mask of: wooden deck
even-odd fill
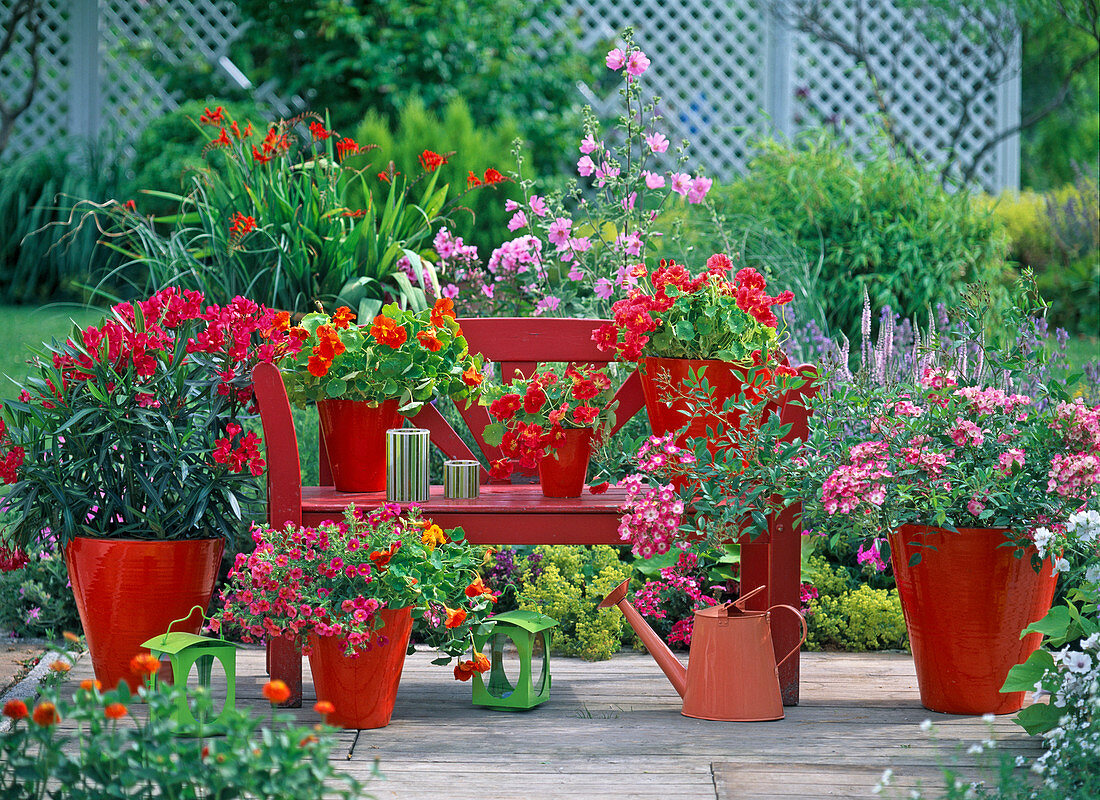
[[[502,712],[472,707],[470,684],[453,681],[450,669],[431,666],[429,652],[418,652],[407,660],[391,725],[377,730],[341,732],[337,766],[365,778],[376,758],[386,779],[368,784],[372,795],[383,800],[467,800],[540,800],[544,798],[691,798],[695,800],[792,800],[796,798],[866,798],[887,767],[895,771],[895,784],[884,796],[906,797],[918,779],[927,787],[943,783],[940,766],[958,757],[967,780],[982,777],[973,768],[980,756],[965,754],[967,747],[989,736],[989,726],[979,718],[935,714],[920,707],[911,657],[903,654],[803,654],[801,706],[786,709],[786,720],[762,723],[722,723],[683,718],[678,697],[648,654],[624,653],[607,662],[591,663],[565,658],[552,659],[553,693],[547,704],[528,712]],[[245,649],[238,658],[238,697],[250,706],[267,708],[259,689],[265,681],[263,650]],[[1006,716],[992,722],[999,749],[1034,757],[1042,749]],[[316,721],[311,706],[315,697],[307,666],[303,708],[295,712],[302,720]],[[86,656],[70,673],[72,683],[92,675]],[[929,718],[938,729],[935,742],[918,727]]]

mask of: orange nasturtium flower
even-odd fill
[[[432,524],[424,529],[422,536],[422,543],[427,546],[433,552],[436,546],[446,544],[447,539],[442,529],[438,525]]]
[[[42,702],[35,707],[32,718],[35,723],[42,727],[47,727],[59,723],[61,719],[54,704],[49,702]]]
[[[488,596],[493,603],[497,603],[497,598],[491,589],[483,584],[482,576],[478,575],[475,580],[466,587],[465,591],[466,597],[475,598],[483,595]]]
[[[115,702],[105,706],[104,713],[107,718],[116,720],[119,719],[127,714],[127,710],[126,706],[119,702]]]
[[[467,612],[463,609],[454,609],[444,606],[446,613],[446,620],[445,627],[449,629],[457,627],[463,624],[466,618]]]
[[[349,323],[356,319],[356,315],[349,307],[343,306],[336,310],[332,317],[334,326],[339,329],[345,329],[349,327]]]
[[[315,703],[313,708],[315,712],[323,716],[334,713],[335,709],[334,704],[329,701],[322,700]]]
[[[474,667],[476,671],[480,673],[489,670],[491,665],[489,660],[483,653],[475,652],[474,655]]]
[[[331,366],[331,360],[325,359],[316,355],[311,355],[308,360],[308,371],[314,376],[318,378],[325,377]]]
[[[290,696],[290,689],[283,681],[276,679],[268,682],[262,687],[262,694],[273,704],[277,704],[285,702]]]
[[[463,681],[469,681],[474,672],[474,662],[469,660],[456,664],[454,671],[454,676],[456,680]]]
[[[14,720],[26,718],[29,714],[28,708],[23,700],[9,700],[4,706],[2,711],[3,715]]]
[[[471,387],[475,387],[481,384],[484,379],[484,375],[473,366],[471,366],[462,373],[462,379],[465,384]]]
[[[431,352],[438,352],[443,346],[443,344],[436,335],[437,332],[435,328],[429,328],[428,330],[417,333],[417,339],[423,347]]]
[[[431,324],[437,327],[444,327],[445,323],[444,320],[448,317],[452,319],[456,318],[453,300],[446,298],[440,298],[435,303],[430,313],[430,320]]]
[[[369,332],[379,344],[384,344],[396,349],[407,341],[407,331],[395,321],[383,315],[379,315],[374,319]]]
[[[141,677],[150,676],[156,673],[161,667],[160,661],[150,653],[140,653],[132,658],[130,662],[130,669],[133,674]]]

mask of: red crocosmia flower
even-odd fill
[[[240,212],[236,212],[231,216],[229,229],[233,238],[238,239],[250,232],[256,229],[257,225],[255,218],[251,216],[246,216]]]
[[[26,718],[29,714],[28,708],[23,700],[9,700],[4,706],[2,711],[3,715],[14,720]]]
[[[150,676],[154,674],[160,669],[161,665],[160,661],[150,653],[140,653],[132,658],[130,662],[130,669],[131,673],[137,676],[142,677]]]
[[[595,421],[599,414],[599,409],[589,406],[578,406],[574,411],[574,419],[578,424],[587,425]]]
[[[511,393],[504,395],[490,404],[489,410],[491,415],[498,420],[507,420],[512,418],[522,405],[522,400],[518,394]]]
[[[489,168],[485,171],[483,180],[484,184],[489,185],[498,184],[496,183],[504,182],[506,179],[499,171],[493,168]]]
[[[465,621],[467,613],[464,609],[454,609],[444,606],[446,613],[446,618],[445,627],[449,629],[461,626]]]
[[[437,352],[442,349],[443,344],[436,335],[436,329],[432,328],[428,330],[419,332],[415,335],[417,339],[423,347],[431,352]]]
[[[454,669],[454,675],[455,679],[464,682],[470,680],[475,671],[475,665],[473,660],[467,660],[456,665]]]
[[[467,188],[474,188],[482,185],[481,179],[471,171],[469,171],[467,179]]]
[[[431,324],[437,327],[445,327],[444,319],[448,317],[452,319],[456,319],[453,300],[446,298],[440,298],[435,303],[430,314],[430,320]]]
[[[360,146],[353,140],[349,138],[342,138],[336,144],[336,151],[338,160],[342,160],[349,155],[354,155],[360,151]]]
[[[32,718],[35,723],[42,727],[48,727],[59,723],[61,720],[55,705],[50,702],[42,702],[37,705],[33,712]]]
[[[420,164],[426,172],[433,172],[439,167],[448,163],[448,161],[446,157],[425,148],[419,157]]]
[[[465,384],[471,387],[475,387],[479,385],[484,381],[484,375],[472,366],[462,373],[462,379]]]
[[[211,142],[211,146],[216,148],[219,147],[227,147],[231,146],[231,141],[228,136],[225,127],[221,128],[219,136]]]
[[[116,702],[108,705],[104,708],[104,713],[107,718],[115,720],[119,719],[127,714],[127,707],[121,703]]]
[[[258,150],[254,144],[251,151],[255,162],[261,164],[267,163],[273,159],[273,155],[263,153]]]
[[[383,171],[378,173],[377,176],[379,180],[387,184],[391,182],[391,175],[387,172]]]
[[[123,208],[128,211],[136,213],[136,202],[131,199],[123,203]]]
[[[609,483],[605,481],[599,484],[593,485],[589,487],[589,492],[594,495],[604,494],[609,488]]]
[[[273,705],[285,702],[290,698],[290,690],[286,683],[280,680],[276,679],[268,682],[262,687],[262,693]]]
[[[370,329],[370,333],[379,344],[387,345],[395,349],[404,344],[407,339],[407,330],[395,321],[383,315],[378,315],[374,320]]]
[[[217,106],[215,111],[211,112],[208,106],[204,108],[204,112],[200,117],[200,124],[205,125],[223,125],[224,117],[223,107]]]
[[[310,123],[309,130],[314,139],[319,141],[323,141],[327,139],[332,135],[332,131],[327,130],[321,123],[315,121]]]
[[[347,307],[343,306],[336,310],[332,317],[334,326],[339,329],[345,329],[349,327],[350,322],[355,320],[356,314]]]

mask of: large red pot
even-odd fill
[[[386,490],[386,430],[402,426],[402,418],[398,411],[398,399],[391,398],[374,407],[365,401],[333,399],[321,400],[317,403],[321,428],[335,489],[347,492],[377,492]]]
[[[933,711],[958,714],[1009,714],[1021,709],[1025,692],[1003,693],[999,691],[1011,667],[1024,661],[1038,647],[1042,635],[1035,633],[1019,638],[1024,627],[1044,617],[1051,607],[1056,581],[1049,558],[1037,574],[1032,566],[1033,546],[1017,559],[1011,546],[1006,547],[1005,529],[959,529],[957,533],[927,526],[904,525],[890,535],[891,558],[914,657],[922,705]],[[910,560],[919,553],[920,561],[910,567]]]
[[[411,607],[393,610],[383,608],[380,612],[384,625],[373,633],[371,649],[354,656],[346,656],[344,638],[333,636],[318,637],[311,635],[309,661],[318,700],[331,702],[336,710],[327,717],[328,724],[345,728],[365,729],[385,727],[390,722],[412,628]],[[377,645],[377,637],[384,635],[389,640],[385,645]]]
[[[543,496],[566,498],[579,497],[583,490],[591,454],[594,431],[590,428],[565,429],[566,441],[552,451],[539,462],[539,473]]]
[[[204,619],[199,612],[188,613],[195,605],[205,611],[210,603],[224,546],[223,539],[160,541],[75,537],[65,546],[64,556],[96,677],[106,690],[115,688],[122,679],[136,692],[142,681],[129,671],[130,660],[142,650],[141,643],[167,630],[171,621],[187,616],[187,620],[173,625],[172,630],[197,633]]]

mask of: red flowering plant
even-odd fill
[[[457,400],[474,398],[480,390],[484,360],[480,354],[471,354],[456,317],[451,299],[441,298],[429,309],[416,313],[390,303],[369,324],[355,325],[356,315],[344,306],[331,315],[316,312],[305,316],[300,325],[289,329],[289,336],[299,344],[282,363],[288,394],[298,404],[321,399],[338,398],[379,403],[389,398],[398,398],[400,413],[411,416],[432,399],[445,396]]]
[[[299,345],[286,332],[287,318],[241,297],[224,306],[204,305],[201,293],[168,288],[143,301],[117,304],[100,324],[75,330],[65,343],[45,345],[31,360],[32,369],[18,400],[7,402],[0,425],[0,477],[9,486],[4,503],[18,518],[8,532],[9,544],[21,548],[47,527],[64,544],[76,536],[141,539],[231,538],[241,525],[243,505],[261,498],[260,476],[265,468],[256,434],[245,430],[241,419],[253,400],[250,375],[256,362],[273,362]]]
[[[601,350],[614,350],[622,360],[637,361],[647,356],[673,358],[742,361],[756,353],[773,353],[779,349],[778,319],[772,308],[790,303],[794,294],[788,290],[773,297],[767,293],[766,280],[754,269],[742,268],[731,277],[735,262],[725,254],[714,254],[707,260],[705,272],[694,277],[682,264],[664,260],[651,272],[642,264],[636,264],[630,271],[639,284],[612,305],[613,321],[598,328],[593,336]]]
[[[445,663],[468,652],[472,643],[472,629],[482,622],[497,601],[496,595],[484,585],[477,570],[478,558],[460,528],[445,530],[420,516],[419,507],[388,504],[369,512],[350,506],[341,521],[321,523],[317,528],[288,526],[283,531],[260,525],[253,528],[254,552],[239,554],[220,597],[222,606],[212,625],[237,630],[245,642],[261,642],[277,636],[298,637],[308,647],[308,636],[338,636],[351,656],[388,643],[379,610],[412,608],[418,620],[418,638],[443,652],[436,663]],[[455,671],[456,678],[467,680],[470,672],[460,662]],[[473,662],[483,664],[475,652]]]
[[[516,467],[533,469],[556,448],[564,443],[566,429],[592,429],[599,440],[614,428],[616,403],[613,398],[612,384],[604,369],[585,364],[568,364],[561,375],[552,369],[536,370],[530,378],[518,377],[507,385],[492,385],[483,390],[481,403],[486,405],[494,422],[485,428],[484,437],[487,444],[500,447],[505,457],[497,460],[490,466],[492,478],[506,480]]]
[[[180,212],[170,217],[147,219],[133,203],[111,203],[92,210],[106,213],[113,223],[106,233],[115,247],[131,260],[119,273],[140,284],[175,285],[202,290],[210,300],[225,301],[239,293],[274,307],[299,312],[349,305],[364,318],[373,317],[388,299],[422,309],[440,294],[431,247],[433,233],[450,218],[462,195],[476,187],[464,186],[448,200],[449,184],[440,185],[438,169],[449,155],[423,150],[420,173],[409,177],[371,164],[367,155],[376,146],[359,143],[327,127],[324,119],[313,113],[256,127],[250,122],[233,120],[219,107],[205,112],[196,123],[209,139],[202,152],[208,167],[191,175],[188,190],[180,195],[158,191],[153,194],[179,203]]]

